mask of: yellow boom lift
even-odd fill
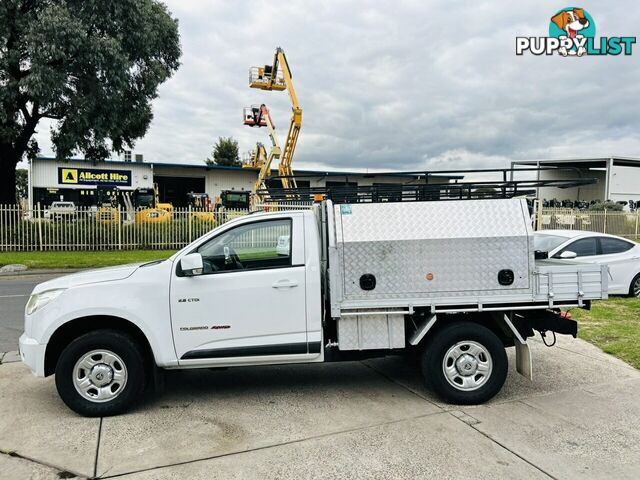
[[[267,160],[268,155],[265,147],[263,143],[257,141],[255,149],[248,152],[245,158],[243,158],[242,167],[245,168],[260,169]]]
[[[265,104],[259,106],[255,105],[244,109],[244,124],[253,127],[258,127],[267,126],[272,146],[268,156],[266,156],[264,161],[259,162],[260,156],[266,154],[266,150],[262,144],[257,145],[256,155],[254,156],[256,165],[260,163],[259,167],[260,171],[254,187],[255,192],[266,189],[265,180],[269,176],[272,163],[274,159],[279,159],[281,154],[281,149],[269,111]],[[260,151],[260,147],[262,147],[263,152]]]
[[[254,67],[250,69],[249,81],[250,87],[269,91],[274,90],[278,91],[287,90],[289,94],[292,106],[292,115],[288,132],[280,160],[278,169],[283,188],[297,187],[293,177],[292,162],[302,123],[302,109],[299,104],[293,83],[292,76],[283,48],[277,47],[274,57],[273,64],[260,67]],[[264,179],[260,182],[264,185]]]

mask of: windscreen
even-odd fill
[[[138,206],[152,206],[154,201],[154,195],[152,194],[139,194],[137,198]]]
[[[225,199],[229,202],[244,202],[245,200],[245,195],[241,194],[227,194]]]

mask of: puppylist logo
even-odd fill
[[[527,52],[536,55],[552,55],[556,53],[565,57],[582,57],[586,55],[600,56],[605,55],[631,55],[636,38],[628,36],[620,37],[596,37],[596,27],[592,16],[584,8],[570,7],[561,10],[551,17],[549,25],[549,37],[516,37],[516,54],[520,56]]]

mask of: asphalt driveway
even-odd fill
[[[169,372],[165,394],[150,398],[128,415],[101,419],[85,419],[68,410],[57,397],[53,379],[35,379],[13,355],[6,355],[0,369],[0,478],[70,478],[74,476],[133,479],[358,478],[603,478],[639,478],[640,466],[640,372],[579,339],[559,338],[558,346],[550,349],[535,341],[533,347],[535,379],[532,383],[516,374],[513,365],[503,392],[487,405],[463,408],[440,403],[424,386],[409,360],[394,358],[338,364],[258,367],[218,370]]]

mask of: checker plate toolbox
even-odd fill
[[[406,202],[335,204],[327,200],[324,208],[320,208],[328,254],[327,271],[331,316],[338,321],[339,348],[343,350],[377,348],[404,348],[404,318],[419,307],[435,313],[546,309],[567,306],[581,306],[588,301],[607,297],[607,266],[566,264],[535,259],[531,221],[526,199],[513,198],[435,202]]]

